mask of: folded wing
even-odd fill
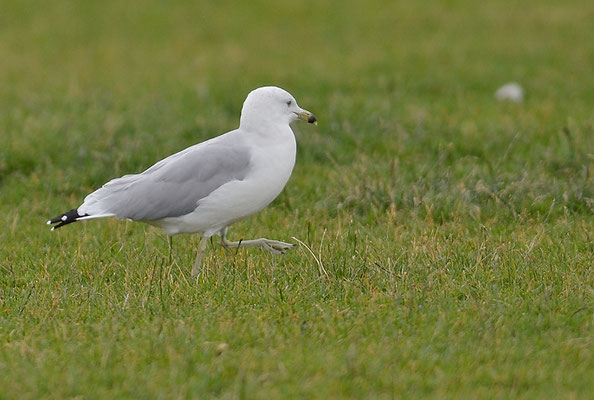
[[[86,197],[83,204],[77,209],[80,215],[112,215],[119,219],[146,220],[156,220],[168,217],[176,217],[192,213],[197,207],[198,201],[206,197],[220,186],[231,181],[244,179],[250,167],[250,154],[247,146],[230,145],[229,140],[212,140],[191,147],[164,159],[142,173],[124,176],[110,181],[101,188]]]

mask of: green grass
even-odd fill
[[[0,16],[0,310],[0,398],[536,398],[592,398],[594,286],[594,97],[592,21],[594,10],[592,1],[527,1],[309,2],[218,1],[216,5],[150,1],[133,2],[3,1]],[[196,284],[188,277],[199,238],[184,236],[174,238],[173,262],[169,263],[166,237],[146,225],[109,220],[81,223],[50,233],[45,220],[80,203],[85,195],[113,177],[142,170],[165,156],[237,126],[241,104],[249,90],[268,83],[284,87],[319,118],[319,127],[295,124],[299,149],[297,165],[286,190],[266,211],[231,227],[231,239],[265,236],[282,240],[300,239],[305,245],[280,258],[249,248],[228,254],[215,244],[208,249],[204,272]],[[514,79],[526,88],[526,102],[518,105],[496,103],[492,95],[498,86]]]

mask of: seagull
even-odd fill
[[[239,128],[187,148],[160,161],[141,173],[126,175],[109,181],[99,189],[89,194],[80,206],[47,221],[53,230],[78,221],[100,218],[114,217],[119,220],[125,219],[147,223],[159,228],[167,235],[203,233],[192,270],[192,277],[196,277],[200,270],[208,239],[219,234],[221,245],[227,249],[243,247],[258,247],[275,254],[283,254],[296,245],[264,238],[236,241],[229,241],[226,236],[230,225],[262,210],[278,196],[289,179],[295,163],[296,151],[296,140],[290,124],[298,119],[317,125],[316,117],[310,112],[299,107],[294,97],[284,89],[269,86],[255,89],[249,93],[242,107]]]

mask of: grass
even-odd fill
[[[341,2],[219,2],[215,5],[181,2],[70,2],[58,0],[41,6],[33,1],[4,1],[0,15],[0,216],[0,398],[591,398],[593,392],[594,132],[591,22],[594,10],[590,1],[497,1]],[[209,247],[205,271],[197,283],[190,282],[189,272],[199,238],[176,236],[171,264],[164,235],[145,225],[108,220],[79,223],[50,234],[44,220],[79,204],[85,195],[114,176],[139,171],[171,153],[237,126],[241,103],[250,89],[267,83],[285,87],[321,120],[318,127],[295,125],[300,152],[294,174],[282,195],[265,212],[231,227],[231,239],[263,236],[284,240],[294,237],[305,244],[282,258],[249,249],[228,254],[215,245]],[[526,88],[526,102],[517,105],[494,102],[494,89],[512,79]]]

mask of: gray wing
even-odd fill
[[[100,189],[90,194],[78,210],[89,215],[112,215],[119,219],[146,220],[156,220],[167,217],[176,217],[190,213],[196,209],[198,201],[208,195],[222,185],[233,180],[243,180],[248,172],[250,161],[250,152],[247,146],[228,140],[211,140],[191,147],[159,162],[140,174],[127,175],[109,182]]]

